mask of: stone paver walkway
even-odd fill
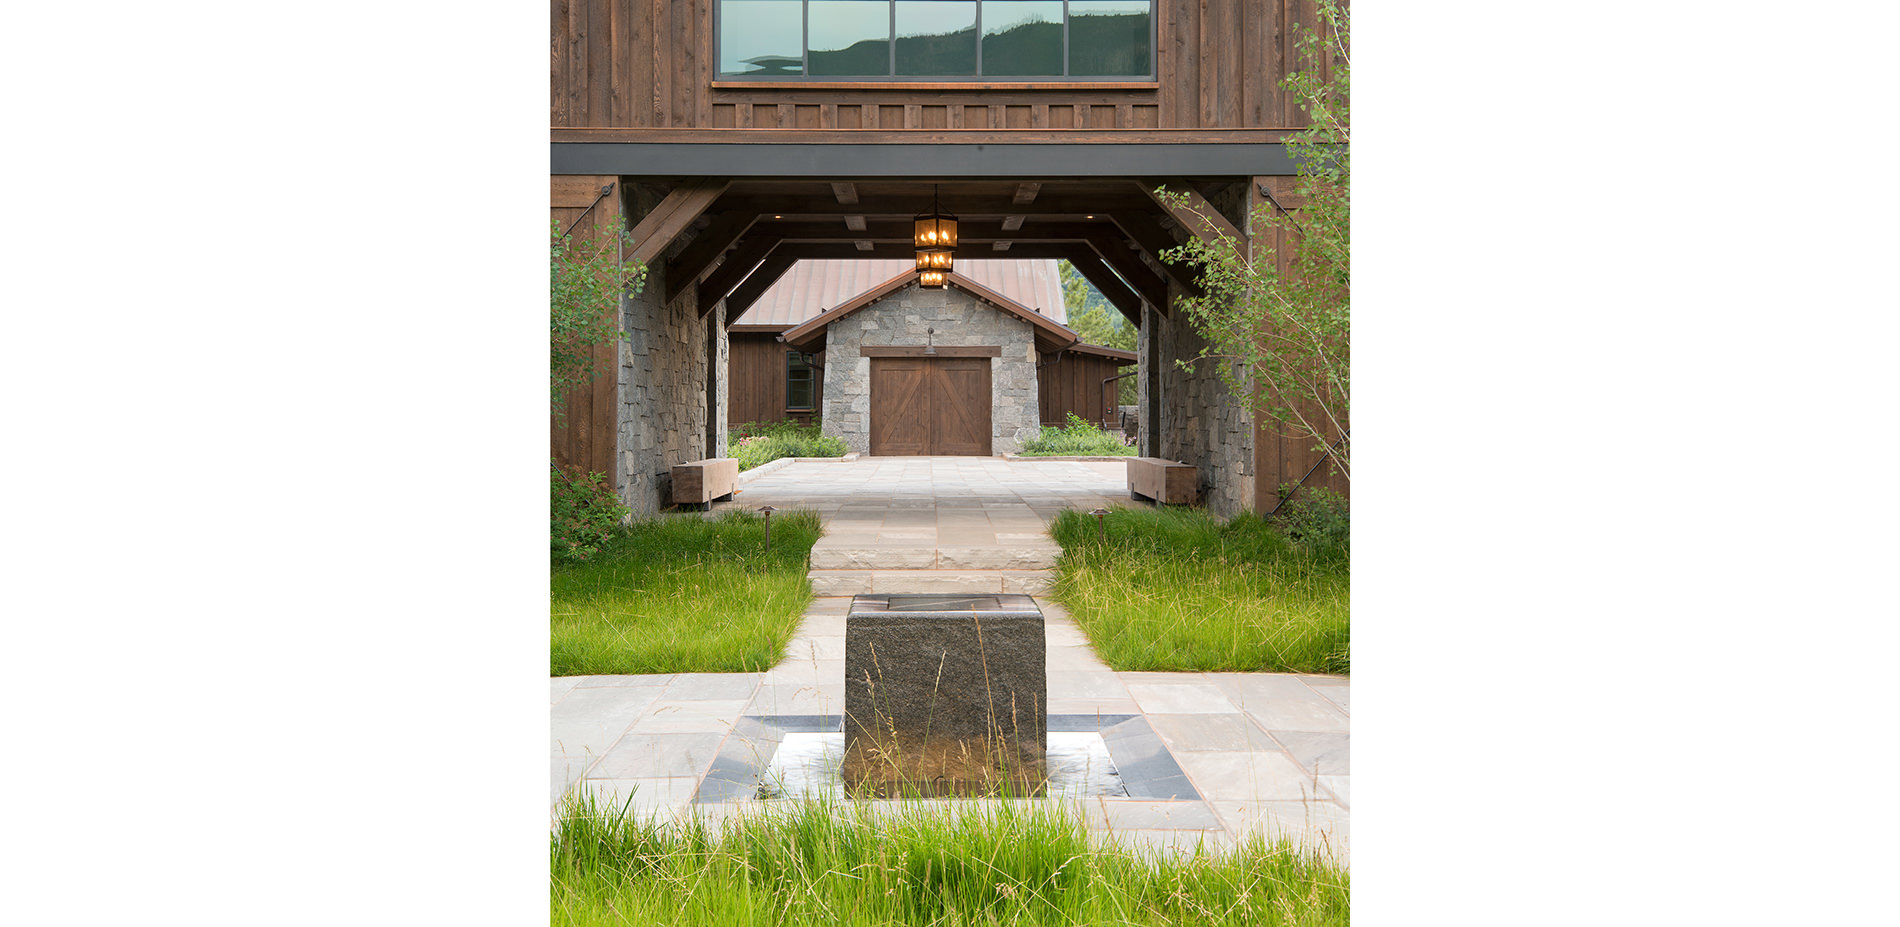
[[[861,458],[850,462],[797,462],[746,483],[734,499],[715,508],[801,507],[819,511],[827,532],[812,550],[810,579],[815,594],[822,596],[878,592],[1039,594],[1047,590],[1060,549],[1045,533],[1050,520],[1066,508],[1092,509],[1127,500],[1125,462],[1018,461],[972,457]]]
[[[1225,848],[1250,831],[1281,833],[1347,861],[1349,804],[1349,680],[1335,677],[1239,673],[1122,673],[1106,668],[1060,605],[1038,600],[1046,614],[1050,714],[1131,715],[1144,718],[1199,795],[1176,801],[1097,798],[1078,801],[1091,831],[1141,845],[1187,850],[1198,843]],[[846,597],[816,598],[782,662],[767,673],[568,677],[552,679],[552,796],[556,802],[567,789],[580,786],[617,803],[630,797],[637,812],[661,817],[694,814],[719,819],[762,805],[759,801],[695,803],[700,787],[742,715],[842,715]]]
[[[588,789],[650,815],[724,817],[764,805],[724,785],[701,787],[730,775],[737,748],[757,749],[744,717],[842,715],[846,595],[829,594],[826,586],[854,568],[914,585],[875,592],[934,592],[928,577],[986,571],[1000,575],[1053,565],[1056,548],[1043,529],[1060,510],[1126,503],[1125,464],[938,457],[795,463],[747,482],[735,499],[714,508],[805,508],[819,511],[828,532],[813,550],[815,599],[782,660],[766,673],[569,677],[552,679],[552,800],[575,788]],[[1078,801],[1092,831],[1143,845],[1182,849],[1201,844],[1226,847],[1251,832],[1283,833],[1346,861],[1349,817],[1348,680],[1336,677],[1238,673],[1122,673],[1106,668],[1061,606],[1039,596],[1045,615],[1051,717],[1124,717],[1144,733],[1110,750],[1123,771],[1159,768],[1195,793],[1172,800],[1099,798]]]

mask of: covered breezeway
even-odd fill
[[[623,303],[619,351],[600,359],[607,375],[573,405],[580,421],[555,427],[555,457],[611,474],[622,497],[638,515],[664,506],[673,464],[726,455],[728,326],[801,259],[913,258],[915,218],[935,211],[955,216],[960,226],[953,259],[1062,258],[1074,265],[1138,329],[1140,453],[1194,464],[1208,508],[1223,516],[1251,510],[1281,482],[1298,478],[1306,462],[1260,441],[1261,427],[1245,398],[1232,396],[1206,362],[1183,370],[1205,343],[1173,307],[1179,298],[1200,293],[1192,271],[1160,256],[1189,237],[1243,241],[1246,218],[1292,171],[1276,134],[1253,129],[1216,144],[1156,131],[1133,143],[1105,140],[1086,145],[949,143],[819,144],[614,142],[610,135],[573,130],[555,133],[555,219],[607,228],[624,219],[635,241],[624,257],[647,266],[645,287]],[[922,439],[897,427],[916,418],[895,407],[885,410],[879,450],[888,453],[987,454],[977,443]],[[819,351],[821,365],[863,377],[873,399],[879,359]],[[983,425],[932,412],[923,420],[981,434]],[[925,352],[927,332],[903,334]]]

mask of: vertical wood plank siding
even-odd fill
[[[899,84],[851,90],[712,88],[717,68],[713,22],[714,0],[551,0],[551,123],[553,127],[822,128],[877,130],[937,128],[1094,129],[1293,127],[1303,124],[1303,115],[1279,87],[1288,65],[1295,61],[1296,23],[1309,27],[1317,22],[1313,0],[1158,0],[1156,12],[1157,81],[1153,90],[906,90]]]
[[[787,412],[786,407],[785,358],[791,347],[776,341],[776,334],[731,333],[728,372],[729,393],[727,421],[734,425],[752,422],[773,422],[789,418],[808,423],[817,409],[822,408],[823,371],[815,370],[813,411]]]
[[[1066,353],[1056,363],[1048,363],[1038,371],[1038,401],[1041,424],[1048,426],[1065,424],[1069,412],[1100,425],[1106,418],[1112,427],[1116,425],[1113,383],[1105,392],[1102,379],[1133,370],[1133,365],[1118,366],[1119,362],[1110,358],[1076,353]]]
[[[563,420],[551,420],[551,457],[564,467],[578,467],[607,474],[610,484],[613,478],[617,431],[618,377],[617,342],[597,346],[592,350],[596,375],[591,383],[568,394],[564,399],[565,415]],[[550,215],[564,230],[580,219],[571,236],[578,241],[613,233],[622,223],[621,196],[609,195],[581,216],[601,185],[618,180],[613,177],[562,176],[553,178]]]

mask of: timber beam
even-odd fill
[[[675,259],[666,263],[664,299],[669,304],[690,284],[696,280],[749,231],[758,217],[749,213],[721,213],[709,227],[699,233]]]
[[[778,246],[782,239],[772,236],[752,235],[744,239],[704,280],[698,291],[698,314],[703,318],[718,301],[726,297],[736,287]]]
[[[634,243],[631,253],[622,256],[625,262],[651,263],[716,200],[723,195],[731,180],[719,178],[696,178],[684,182],[667,194],[665,198],[632,229]]]
[[[1183,181],[1149,180],[1142,182],[1142,189],[1153,201],[1191,233],[1200,238],[1204,243],[1213,244],[1224,238],[1234,243],[1243,256],[1247,254],[1248,244],[1246,237],[1199,192]],[[1160,196],[1156,188],[1163,188],[1184,198],[1184,202],[1176,202],[1173,198]]]
[[[785,274],[797,261],[796,257],[775,251],[752,271],[741,284],[734,288],[726,298],[726,318],[728,323],[744,314],[759,297]]]
[[[1143,299],[1113,272],[1109,266],[1091,249],[1085,247],[1078,249],[1066,259],[1113,305],[1130,321],[1139,327],[1141,323]]]

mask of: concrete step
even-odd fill
[[[897,594],[910,593],[1026,594],[1041,595],[1046,593],[1054,581],[1054,571],[1048,569],[1022,570],[858,569],[813,569],[808,574],[815,596],[842,596],[877,593]]]
[[[1004,571],[1045,570],[1054,568],[1061,549],[1055,542],[976,546],[907,547],[832,545],[821,540],[811,551],[810,566],[812,570],[907,570]]]

